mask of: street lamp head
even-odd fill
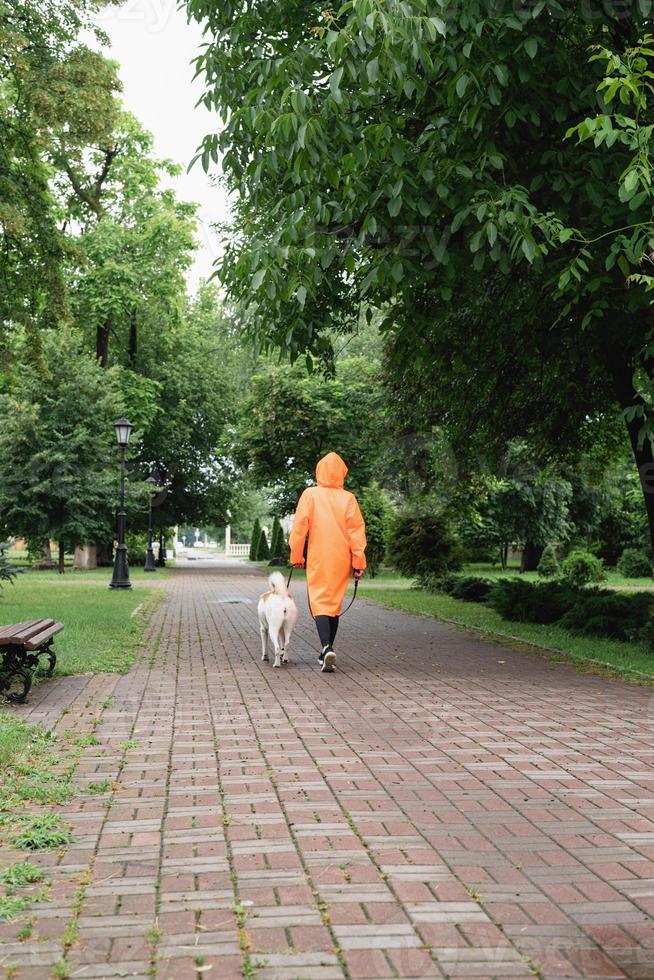
[[[131,423],[126,418],[122,418],[113,424],[119,446],[124,447],[128,445],[132,429]]]
[[[149,484],[154,488],[154,487],[158,486],[158,480],[152,475],[151,475],[146,479],[145,483],[146,482]]]

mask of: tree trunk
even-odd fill
[[[647,515],[650,538],[650,551],[654,556],[654,457],[651,443],[649,439],[644,439],[642,447],[639,447],[639,434],[642,420],[637,418],[626,423],[632,448],[638,471]]]
[[[42,547],[42,558],[39,563],[39,567],[44,568],[53,568],[54,564],[51,548],[49,540],[44,540]]]
[[[543,547],[527,542],[523,549],[521,563],[521,573],[532,571],[536,571],[543,551]]]
[[[98,324],[96,332],[96,355],[102,368],[108,368],[109,342],[109,338],[111,326],[110,321],[106,320],[103,324]]]
[[[637,466],[648,522],[650,541],[650,553],[654,556],[654,457],[652,443],[646,437],[640,447],[640,433],[643,422],[642,418],[637,416],[629,421],[625,420],[634,458]],[[620,406],[624,410],[640,405],[647,413],[647,407],[633,386],[633,374],[634,366],[626,363],[614,363],[612,367],[616,393]],[[640,362],[651,379],[654,373],[654,362],[649,357],[646,363]]]
[[[97,567],[111,567],[113,564],[113,541],[95,543],[96,549]]]
[[[59,544],[58,569],[59,574],[64,574],[65,569],[64,565],[65,557],[65,543],[63,539],[59,539]]]

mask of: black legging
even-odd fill
[[[332,646],[335,640],[339,624],[339,616],[333,616],[319,615],[314,618],[320,639],[321,647]]]

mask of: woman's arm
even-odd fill
[[[352,562],[352,568],[362,571],[367,567],[365,552],[367,543],[365,529],[365,523],[358,502],[353,494],[346,510],[346,525],[350,546]]]
[[[309,531],[310,515],[310,496],[309,492],[305,490],[299,500],[295,515],[291,532],[289,536],[289,544],[291,552],[290,557],[290,561],[292,565],[305,565],[304,551],[307,535]]]

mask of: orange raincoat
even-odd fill
[[[307,579],[312,616],[336,616],[340,614],[344,595],[352,569],[366,569],[365,551],[366,545],[365,525],[356,497],[343,487],[348,468],[340,456],[332,452],[318,462],[316,473],[318,485],[304,491],[299,501],[289,540],[292,564],[303,564],[305,542],[308,534]]]

